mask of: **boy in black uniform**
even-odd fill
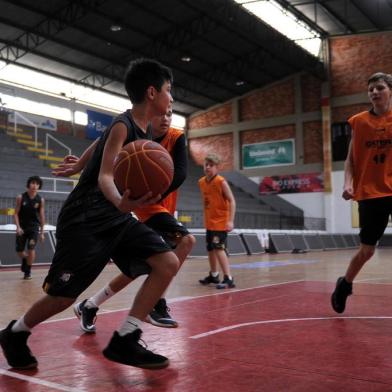
[[[17,196],[16,201],[16,205],[14,219],[16,226],[16,251],[22,260],[21,269],[24,274],[24,279],[28,280],[31,279],[31,267],[36,258],[35,249],[39,237],[42,242],[44,239],[44,226],[45,222],[44,207],[45,200],[38,194],[38,190],[42,188],[42,179],[38,176],[33,176],[28,178],[26,187],[27,191]],[[27,244],[27,254],[25,250]]]
[[[137,209],[133,211],[140,221],[144,223],[161,235],[174,251],[182,265],[195,243],[195,239],[181,223],[176,220],[174,216],[177,202],[177,190],[186,178],[187,166],[187,150],[184,132],[170,127],[172,118],[171,108],[165,115],[154,118],[151,122],[151,128],[153,140],[162,145],[172,156],[174,167],[174,176],[171,184],[157,204]],[[93,296],[74,305],[74,313],[80,320],[81,329],[87,333],[96,333],[95,321],[99,306],[129,284],[133,280],[121,272]],[[73,155],[67,155],[62,163],[53,170],[54,175],[69,176],[79,173],[84,167],[94,150],[95,141],[92,146],[89,146],[80,158]],[[165,298],[160,298],[148,316],[146,320],[156,326],[170,328],[175,328],[179,324],[171,317]]]
[[[123,273],[132,278],[148,272],[148,276],[142,285],[123,325],[114,333],[110,342],[103,352],[106,358],[124,364],[150,369],[166,367],[169,362],[168,358],[151,352],[138,342],[142,333],[140,326],[178,271],[179,260],[159,235],[145,225],[137,221],[129,212],[138,207],[156,203],[161,197],[150,192],[136,200],[129,199],[129,189],[120,195],[113,181],[113,161],[123,146],[133,140],[151,137],[147,133],[147,126],[152,117],[165,114],[172,103],[171,89],[172,75],[169,69],[155,60],[139,59],[131,63],[125,77],[125,87],[133,107],[115,119],[96,144],[94,152],[81,176],[78,184],[68,197],[59,215],[56,234],[57,238],[56,250],[51,267],[43,285],[46,295],[35,303],[20,320],[11,322],[0,334],[0,342],[5,356],[10,366],[21,369],[34,368],[38,363],[26,343],[32,327],[69,307],[75,300],[97,277],[111,258]]]

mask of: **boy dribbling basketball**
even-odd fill
[[[146,273],[150,273],[139,291],[124,323],[113,335],[111,340],[103,352],[106,358],[123,364],[151,369],[166,367],[169,362],[168,358],[151,352],[139,343],[142,332],[141,323],[152,309],[178,271],[179,262],[177,257],[159,235],[145,225],[137,221],[129,212],[138,207],[156,203],[162,195],[153,195],[149,193],[137,200],[129,200],[129,190],[120,195],[113,181],[113,161],[123,146],[136,139],[147,138],[147,125],[152,118],[166,113],[172,102],[171,90],[172,74],[168,68],[153,60],[141,59],[131,62],[125,77],[125,88],[133,105],[132,109],[117,117],[95,145],[95,149],[77,185],[66,200],[58,218],[56,251],[48,274],[43,285],[46,295],[39,300],[18,320],[11,321],[7,328],[0,332],[0,343],[9,365],[19,369],[35,368],[39,364],[27,345],[27,340],[33,327],[70,306],[75,300],[97,277],[111,258],[124,274],[132,278]]]
[[[183,132],[170,127],[172,116],[171,108],[165,115],[154,118],[151,122],[151,127],[153,140],[161,144],[171,155],[174,165],[174,175],[172,183],[158,203],[144,207],[137,208],[133,211],[141,221],[161,235],[174,250],[182,265],[195,243],[195,238],[174,216],[177,200],[177,188],[182,184],[186,177],[187,167],[187,152],[185,136]],[[96,329],[96,316],[100,305],[106,301],[129,284],[133,279],[123,274],[119,274],[93,296],[74,305],[74,313],[80,320],[81,329],[87,333],[94,333]],[[170,315],[166,300],[163,295],[157,302],[145,320],[156,326],[167,328],[174,328],[179,325]],[[64,162],[55,172],[62,175],[76,174],[71,168],[74,164],[79,168],[77,156],[72,159],[73,164],[67,164],[67,156]]]

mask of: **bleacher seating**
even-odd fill
[[[31,150],[32,145],[20,142],[26,140],[34,143],[34,133],[32,129],[26,126],[18,127],[17,135],[22,134],[23,138],[16,136],[12,128],[0,128],[0,186],[2,190],[2,197],[14,197],[19,193],[25,189],[26,179],[32,175],[38,175],[42,177],[50,177],[54,179],[51,173],[51,163],[60,161],[68,152],[65,148],[55,143],[50,144],[51,158],[47,159],[44,152]],[[91,142],[88,140],[81,140],[65,135],[55,133],[54,136],[66,145],[70,147],[73,154],[80,155]],[[53,185],[52,181],[44,181],[43,193],[47,199],[62,200],[66,197],[66,193],[46,193],[45,191],[53,189]],[[57,191],[68,192],[72,189],[72,183],[59,181],[56,185]],[[38,141],[42,147],[45,145],[45,136],[47,131],[38,131]]]
[[[46,178],[42,192],[48,203],[47,208],[50,212],[50,223],[55,224],[58,211],[68,192],[72,190],[73,184],[69,181],[56,183],[56,190],[63,193],[53,193],[53,179],[56,179],[51,174],[51,168],[68,153],[67,149],[49,138],[49,157],[45,152],[46,134],[49,134],[71,149],[72,154],[80,156],[92,141],[41,129],[38,130],[37,147],[35,146],[34,129],[27,126],[18,126],[16,136],[13,127],[7,127],[6,122],[1,122],[0,131],[0,185],[2,192],[0,203],[0,208],[13,208],[16,195],[24,191],[27,178],[32,175],[38,175]],[[293,207],[295,213],[282,215],[280,209],[283,202],[285,208],[290,207],[289,203],[279,200],[272,202],[263,199],[254,193],[249,179],[239,172],[221,173],[228,180],[236,200],[237,210],[235,226],[239,228],[277,229],[284,228],[302,228],[303,222],[303,213],[298,214],[297,209]],[[203,169],[190,160],[187,179],[180,189],[178,203],[178,219],[191,228],[203,228],[203,208],[198,183],[199,178],[203,176]]]

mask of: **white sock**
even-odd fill
[[[220,272],[213,272],[211,271],[212,278],[213,277],[218,277],[219,273]]]
[[[118,331],[119,335],[122,336],[133,332],[137,329],[141,329],[141,324],[142,322],[138,319],[132,316],[128,316],[121,327]]]
[[[15,322],[16,323],[12,326],[11,331],[14,332],[20,332],[24,331],[29,332],[31,331],[31,327],[30,329],[25,323],[24,320],[24,316]]]
[[[88,308],[94,307],[98,307],[107,300],[112,297],[115,293],[110,287],[111,286],[107,285],[99,291],[93,296],[87,300],[85,306]]]

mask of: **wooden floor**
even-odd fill
[[[41,364],[36,372],[16,372],[9,368],[0,353],[0,391],[159,391],[214,391],[218,388],[229,391],[392,391],[392,274],[391,261],[392,249],[380,249],[359,275],[344,314],[339,316],[331,309],[329,301],[337,277],[343,274],[355,249],[301,254],[285,254],[230,257],[236,289],[224,290],[201,286],[197,281],[208,273],[207,259],[188,259],[170,288],[167,296],[173,317],[180,323],[179,328],[171,330],[145,325],[143,338],[152,350],[168,356],[172,362],[168,369],[157,371],[146,371],[112,363],[102,357],[101,352],[110,338],[112,331],[120,325],[141,282],[137,281],[102,305],[97,322],[97,334],[88,336],[83,335],[70,308],[49,321],[37,327],[29,341],[32,349]],[[48,268],[41,266],[33,269],[33,281],[22,281],[20,270],[0,268],[0,327],[22,314],[33,301],[42,295],[41,284]],[[117,273],[115,265],[108,265],[99,278],[80,298],[85,298],[97,291]]]

